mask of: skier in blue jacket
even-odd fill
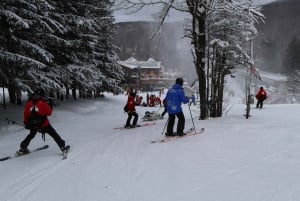
[[[185,135],[183,131],[185,126],[185,119],[184,115],[182,111],[181,104],[185,104],[189,102],[188,98],[185,95],[185,93],[183,87],[182,88],[183,83],[183,79],[181,78],[177,78],[176,81],[175,85],[170,89],[168,91],[166,95],[167,109],[169,116],[167,128],[166,136],[175,136],[174,132],[173,134],[173,129],[175,121],[175,117],[176,115],[178,119],[177,128],[177,132],[176,134],[180,136]]]

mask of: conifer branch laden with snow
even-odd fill
[[[40,86],[47,91],[52,90],[58,90],[60,91],[69,89],[71,85],[79,89],[90,90],[104,90],[112,91],[109,82],[106,88],[102,85],[102,81],[108,79],[114,80],[114,83],[119,83],[123,78],[123,73],[114,56],[115,52],[112,52],[113,45],[111,41],[111,36],[113,32],[112,2],[108,0],[83,2],[47,0],[39,1],[18,1],[2,0],[0,10],[0,65],[1,76],[7,78],[3,85],[11,91],[22,89],[32,91],[36,86]],[[101,71],[102,67],[111,69],[107,71]],[[70,65],[77,66],[73,68],[66,70]],[[75,79],[81,78],[80,83]],[[106,72],[114,72],[113,74]],[[6,80],[10,80],[9,84]]]

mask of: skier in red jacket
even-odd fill
[[[30,130],[30,132],[25,139],[21,142],[19,151],[17,151],[21,154],[24,154],[29,153],[28,147],[30,143],[30,141],[34,138],[37,133],[37,132],[46,133],[47,133],[54,139],[61,150],[62,151],[64,151],[66,147],[65,145],[65,141],[62,139],[51,125],[47,117],[51,115],[52,113],[53,102],[48,102],[42,98],[45,94],[45,93],[41,88],[40,90],[36,90],[30,99],[26,104],[24,111],[24,120],[25,128]]]
[[[127,103],[128,107],[128,116],[125,126],[125,128],[133,128],[137,126],[138,116],[137,112],[136,114],[135,104],[136,106],[135,101],[136,92],[134,92],[132,86],[129,90],[128,95],[128,99]],[[130,123],[133,116],[134,116],[134,119],[132,125]]]
[[[256,107],[257,108],[262,108],[263,106],[263,101],[267,98],[267,94],[263,87],[260,87],[260,89],[256,95],[257,102]]]

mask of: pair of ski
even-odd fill
[[[26,155],[39,151],[44,150],[50,147],[48,146],[50,145],[43,145],[45,146],[38,147],[30,151],[29,153],[21,154],[18,152],[17,152],[14,154],[12,154],[2,158],[0,158],[0,161],[3,161],[11,159],[22,156]],[[62,154],[62,160],[67,159],[67,156],[70,149],[70,147],[68,144]]]
[[[145,123],[140,125],[136,125],[136,126],[131,128],[121,127],[116,127],[113,129],[120,129],[118,130],[128,129],[132,129],[142,127],[148,126],[155,125],[155,122],[150,122],[152,123]]]
[[[192,128],[190,129],[189,129],[183,133],[187,133],[185,135],[181,136],[177,135],[176,137],[176,135],[171,137],[164,137],[163,139],[159,139],[150,141],[152,143],[161,143],[170,141],[178,139],[183,138],[190,136],[191,136],[203,133],[205,129],[203,128],[202,128],[199,130],[195,130]]]

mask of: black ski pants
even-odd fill
[[[138,119],[138,114],[135,112],[130,112],[129,111],[128,116],[125,127],[131,126],[130,125],[130,123],[133,116],[134,116],[134,120],[133,121],[132,126],[136,126]]]
[[[30,132],[25,139],[21,142],[20,146],[22,149],[26,149],[29,145],[31,140],[34,138],[37,133],[37,132],[46,133],[50,135],[55,141],[59,147],[61,149],[65,147],[65,142],[59,135],[51,125],[50,124],[44,127],[39,129],[39,128],[30,129]]]
[[[256,108],[262,108],[263,106],[263,101],[265,100],[258,100],[257,103]]]
[[[172,135],[173,133],[173,129],[175,121],[175,117],[177,116],[178,120],[177,127],[177,134],[179,134],[183,133],[183,132],[185,125],[185,118],[183,112],[178,112],[180,113],[173,114],[169,114],[169,116],[167,128],[167,135]]]

